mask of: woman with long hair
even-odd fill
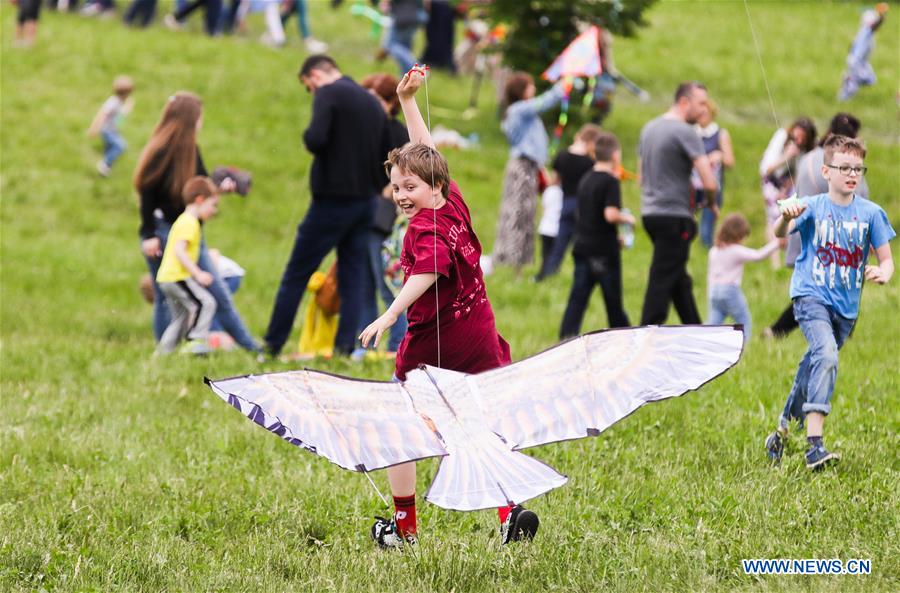
[[[809,117],[799,117],[787,128],[778,129],[772,137],[759,165],[767,223],[767,240],[774,240],[774,224],[780,215],[777,202],[790,196],[796,175],[796,165],[800,157],[812,150],[816,145],[817,128]],[[771,260],[774,267],[780,265],[780,253],[774,252]],[[786,244],[786,240],[781,240],[782,249]]]
[[[165,298],[155,281],[171,225],[184,209],[182,190],[187,180],[196,175],[208,175],[195,139],[202,125],[202,103],[199,97],[189,92],[179,91],[169,98],[160,119],[139,158],[133,181],[139,195],[141,248],[153,281],[154,299],[153,328],[157,342],[168,325],[170,314]],[[215,298],[217,305],[217,319],[238,344],[247,350],[256,351],[258,347],[234,307],[231,296],[209,254],[203,241],[198,262],[200,268],[214,275],[214,282],[208,288]],[[232,191],[235,182],[227,178],[220,187],[224,191]]]
[[[517,72],[511,75],[505,86],[504,103],[506,107],[501,126],[510,144],[509,158],[504,175],[502,200],[493,252],[493,264],[513,266],[517,271],[533,260],[535,233],[535,218],[540,175],[547,160],[549,138],[539,114],[559,103],[563,96],[562,87],[558,84],[539,96],[535,96],[536,90],[532,77],[524,72]]]

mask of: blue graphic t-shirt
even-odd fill
[[[794,232],[800,232],[802,247],[800,257],[796,260],[790,290],[791,299],[803,296],[815,297],[834,308],[835,312],[846,318],[855,319],[858,314],[860,296],[867,258],[871,247],[878,249],[896,236],[883,209],[870,201],[855,195],[850,205],[845,207],[834,204],[826,193],[801,199],[807,208],[795,221]]]

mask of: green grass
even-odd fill
[[[228,199],[208,229],[208,241],[250,270],[236,301],[253,332],[262,334],[296,227],[308,204],[308,158],[299,141],[311,107],[295,76],[302,54],[293,29],[288,50],[272,51],[249,39],[127,30],[118,24],[44,12],[39,45],[30,52],[11,48],[14,9],[2,4],[2,177],[2,415],[0,437],[0,591],[281,591],[285,590],[514,591],[896,591],[900,586],[897,339],[898,285],[866,288],[858,327],[842,354],[833,414],[826,427],[828,442],[845,454],[840,467],[813,477],[802,467],[800,438],[779,470],[767,468],[760,443],[776,418],[806,343],[798,333],[778,344],[755,340],[737,367],[699,392],[642,410],[597,438],[546,446],[530,452],[570,476],[570,484],[532,502],[545,525],[534,544],[500,549],[494,513],[456,513],[421,504],[421,543],[416,554],[383,554],[373,548],[367,534],[372,515],[387,512],[362,475],[340,470],[261,431],[228,409],[202,385],[201,378],[292,368],[282,363],[260,367],[241,351],[208,358],[151,360],[150,310],[137,296],[137,280],[145,269],[137,244],[138,214],[129,175],[168,95],[181,88],[198,92],[205,100],[205,124],[200,139],[208,165],[231,164],[254,171],[255,189],[248,199]],[[629,168],[640,126],[663,109],[681,79],[702,78],[723,109],[720,122],[731,131],[739,166],[727,176],[726,210],[746,212],[754,228],[751,246],[764,242],[756,165],[775,124],[742,2],[670,3],[655,7],[638,39],[616,41],[617,65],[654,95],[647,106],[622,93],[606,125],[622,139]],[[779,123],[807,113],[823,128],[839,106],[833,99],[861,5],[850,3],[754,3],[750,6]],[[900,47],[895,6],[877,40],[873,61],[880,82],[845,106],[863,119],[872,194],[900,227],[900,152],[895,97]],[[570,283],[568,263],[562,275],[538,287],[503,270],[487,280],[499,327],[518,359],[553,345]],[[466,192],[483,245],[492,245],[506,148],[494,114],[493,93],[485,86],[479,116],[469,121],[434,117],[434,122],[481,135],[479,151],[447,151],[452,172]],[[137,81],[136,108],[123,127],[130,148],[106,181],[92,170],[99,152],[83,134],[117,73],[128,73]],[[330,42],[343,69],[356,78],[377,69],[367,25],[313,1],[314,33]],[[872,558],[870,576],[745,576],[741,558]],[[758,330],[786,306],[789,271],[749,265],[743,282]],[[650,244],[640,232],[635,249],[624,254],[626,309],[637,319],[645,286]],[[432,105],[462,111],[471,81],[435,73],[430,84]],[[386,378],[389,364],[334,361],[315,366],[354,376]],[[696,247],[690,265],[699,299],[705,290],[705,253]],[[594,298],[584,329],[606,325],[600,298]],[[437,464],[421,463],[419,491],[424,492]],[[627,183],[624,201],[637,212],[638,188]],[[384,493],[388,487],[383,472],[372,477]]]

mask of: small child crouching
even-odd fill
[[[716,235],[715,244],[710,251],[708,261],[708,317],[707,324],[716,325],[723,323],[729,316],[736,323],[743,325],[745,347],[750,337],[752,325],[750,311],[741,287],[744,263],[764,260],[779,248],[779,242],[775,239],[763,247],[755,250],[741,245],[750,233],[750,227],[746,218],[740,214],[731,214],[725,217]]]
[[[218,189],[209,178],[198,176],[189,180],[185,185],[182,196],[186,205],[184,212],[177,218],[171,229],[157,276],[157,282],[171,310],[172,320],[160,339],[157,351],[162,354],[171,353],[185,337],[188,341],[182,351],[193,354],[206,354],[210,351],[207,341],[210,327],[216,311],[216,300],[206,288],[214,282],[214,276],[197,265],[202,237],[201,222],[217,215],[219,198]]]

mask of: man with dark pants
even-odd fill
[[[387,118],[380,104],[370,93],[342,74],[333,59],[324,55],[313,55],[305,60],[299,74],[300,81],[314,97],[312,118],[303,136],[306,147],[314,155],[311,167],[311,205],[298,228],[292,252],[282,277],[265,337],[266,353],[271,356],[277,355],[290,335],[296,313],[310,277],[331,249],[337,247],[338,269],[338,289],[341,300],[340,319],[335,342],[335,353],[346,354],[352,352],[358,331],[363,293],[361,287],[367,264],[367,239],[372,220],[371,196],[379,191],[383,175],[378,166],[386,157],[389,146]]]
[[[643,225],[653,244],[653,254],[641,318],[641,325],[662,324],[667,320],[670,301],[675,307],[683,324],[701,324],[701,319],[692,292],[692,280],[687,271],[690,243],[696,235],[697,227],[691,208],[692,185],[690,180],[692,169],[696,168],[701,177],[707,207],[717,216],[718,210],[715,200],[717,184],[701,140],[692,126],[708,106],[707,89],[697,81],[679,84],[670,110],[646,124],[641,132],[639,150],[639,167],[641,182],[641,211]]]

